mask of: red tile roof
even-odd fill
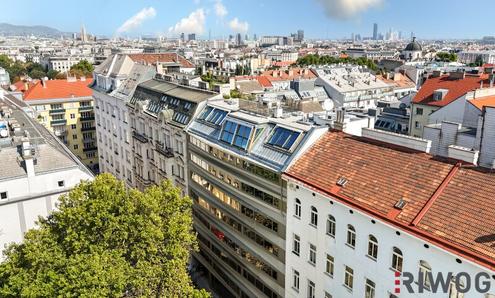
[[[311,79],[316,78],[316,75],[309,69],[295,68],[291,68],[287,70],[271,70],[263,72],[261,75],[266,77],[269,80],[273,82],[274,81],[279,81],[292,80],[301,78],[306,79]]]
[[[464,166],[451,161],[437,159],[428,154],[364,138],[350,136],[340,132],[328,132],[322,137],[288,169],[285,174],[288,178],[299,180],[307,186],[349,206],[415,235],[424,240],[490,268],[495,270],[495,211],[492,207],[493,195],[495,191],[495,174],[484,172],[476,168]],[[408,202],[401,211],[393,207],[401,198]],[[344,187],[338,187],[335,182],[343,176],[348,180]]]
[[[175,53],[161,53],[157,54],[149,53],[145,53],[141,54],[129,54],[128,56],[135,62],[144,62],[148,64],[154,64],[158,61],[159,62],[172,62],[179,63],[185,68],[194,68],[194,64],[193,64],[182,56]]]
[[[70,82],[66,80],[49,80],[45,82],[46,87],[43,86],[41,81],[40,81],[26,92],[24,94],[24,100],[29,101],[35,100],[58,99],[77,97],[88,97],[92,96],[92,90],[87,86],[91,84],[91,80],[82,81],[78,80],[74,82]]]
[[[477,108],[480,110],[482,110],[484,106],[495,106],[495,96],[485,96],[487,97],[482,97],[470,100],[468,101],[472,104]]]
[[[429,79],[425,82],[416,95],[413,100],[413,103],[427,105],[443,107],[464,95],[468,92],[479,89],[482,81],[487,85],[487,75],[484,74],[480,76],[471,76],[467,75],[464,79],[452,79],[447,75]],[[433,92],[438,89],[447,89],[448,91],[444,99],[437,101],[433,100]]]
[[[36,84],[38,80],[33,81],[29,82],[23,81],[22,80],[12,84],[14,85],[16,90],[14,91],[19,91],[23,93],[31,88]]]
[[[269,79],[265,76],[258,76],[257,79],[261,86],[266,87],[264,88],[268,88],[273,87],[273,86]]]

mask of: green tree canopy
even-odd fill
[[[56,79],[57,77],[58,74],[59,76],[59,72],[56,70],[52,70],[54,69],[50,70],[47,73],[47,77],[50,79]]]
[[[82,182],[67,195],[61,197],[58,211],[54,211],[48,218],[39,220],[39,229],[34,229],[27,232],[24,240],[21,244],[13,244],[5,250],[6,260],[0,264],[0,297],[208,297],[208,292],[194,289],[187,271],[187,267],[190,251],[197,248],[196,238],[192,230],[191,199],[181,197],[179,190],[166,181],[159,186],[150,187],[144,192],[126,189],[125,185],[109,174],[103,174],[91,182]]]
[[[78,76],[91,76],[94,70],[94,66],[86,60],[81,60],[80,62],[72,66],[70,70],[71,70],[71,72]]]
[[[454,53],[444,52],[440,52],[436,54],[436,59],[437,61],[448,62],[453,62],[457,61],[458,56]]]
[[[331,56],[327,55],[321,56],[317,54],[310,54],[303,57],[298,58],[296,62],[297,66],[321,65],[328,65],[342,63],[357,64],[355,65],[365,66],[374,71],[378,71],[378,66],[371,60],[361,57],[355,59],[350,57],[346,57],[344,58]]]

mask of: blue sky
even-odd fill
[[[260,35],[279,34],[287,34],[303,28],[308,38],[337,38],[348,37],[352,32],[367,36],[371,36],[373,23],[378,22],[380,32],[385,32],[390,28],[403,31],[407,37],[412,30],[418,38],[479,38],[486,35],[495,35],[493,12],[495,8],[495,1],[491,0],[468,1],[464,0],[279,0],[112,0],[87,0],[83,1],[63,0],[0,0],[0,21],[20,25],[47,25],[63,31],[78,32],[81,24],[85,24],[87,31],[99,35],[113,36],[117,34],[128,36],[137,36],[143,34],[171,36],[183,31],[202,31],[202,36],[207,37],[210,30],[215,38],[239,32]]]

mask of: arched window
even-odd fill
[[[296,198],[295,201],[295,213],[294,215],[298,218],[302,217],[301,216],[301,202],[300,200]]]
[[[377,259],[378,251],[378,243],[377,239],[373,235],[369,235],[368,248],[368,256],[375,260]]]
[[[392,268],[397,271],[400,272],[402,272],[403,262],[403,255],[401,250],[396,247],[393,248],[392,263]]]
[[[334,217],[332,215],[328,215],[327,222],[326,232],[327,234],[328,235],[335,238],[336,228],[336,221]]]
[[[431,266],[426,262],[427,261],[421,260],[419,265],[420,273],[421,275],[422,273],[422,281],[425,288],[428,289],[430,288],[430,282],[429,273],[431,273]]]
[[[316,226],[317,226],[318,218],[318,213],[317,209],[313,206],[311,206],[311,225]]]
[[[352,225],[348,225],[347,234],[347,244],[353,248],[355,247],[356,241],[356,233],[355,229]]]

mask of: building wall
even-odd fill
[[[491,276],[494,272],[444,250],[431,243],[426,242],[396,228],[340,203],[332,198],[315,193],[298,182],[290,180],[288,184],[287,197],[287,226],[286,275],[286,297],[308,297],[308,281],[312,281],[315,285],[316,293],[315,297],[326,297],[325,292],[337,298],[356,297],[365,297],[365,286],[367,278],[375,283],[375,298],[393,297],[395,285],[395,272],[392,268],[392,252],[394,247],[400,248],[403,255],[403,272],[412,272],[417,280],[420,259],[426,261],[431,267],[434,275],[438,272],[451,272],[455,274],[461,272],[467,272],[472,276],[479,272],[486,272]],[[427,292],[423,294],[409,294],[402,286],[399,297],[447,297],[449,294]],[[378,246],[378,254],[376,259],[367,255],[369,234],[377,238]],[[356,244],[354,249],[346,244],[347,227],[350,223],[356,229]],[[349,289],[343,285],[345,265],[353,269],[353,288]],[[335,237],[327,236],[326,229],[327,219],[330,214],[336,219],[336,230]],[[292,245],[294,234],[300,236],[300,257],[292,252]],[[326,273],[326,264],[327,254],[334,258],[334,271],[333,276]],[[310,243],[316,246],[316,266],[308,263]],[[318,210],[318,223],[316,227],[309,224],[312,205]],[[300,286],[297,292],[293,287],[293,270],[298,270],[300,277]],[[294,214],[296,197],[301,201],[301,217],[297,218]],[[474,291],[465,294],[463,298],[482,297]],[[463,263],[458,263],[455,259],[459,259]],[[495,289],[492,285],[492,293]]]
[[[429,117],[429,124],[440,123],[444,121],[459,123],[463,123],[464,117],[464,113],[466,105],[466,96],[462,96],[449,104],[445,106],[440,108],[432,113]]]
[[[412,136],[421,138],[423,136],[423,132],[424,126],[430,123],[429,117],[432,113],[438,109],[438,107],[424,105],[418,104],[412,104],[411,111],[411,121],[409,126],[410,130],[410,135]],[[422,113],[418,113],[418,108],[422,109]]]
[[[7,191],[9,197],[4,200],[0,200],[0,237],[0,260],[2,256],[1,250],[3,250],[5,245],[12,242],[20,242],[23,238],[24,233],[28,230],[35,227],[35,221],[37,221],[39,216],[47,216],[50,212],[56,208],[56,203],[59,196],[66,193],[82,180],[92,179],[87,173],[83,172],[75,166],[74,168],[50,173],[41,174],[28,178],[27,176],[20,178],[0,181],[0,192]],[[63,181],[64,186],[59,186],[59,181]]]
[[[75,155],[87,166],[97,173],[98,167],[98,162],[97,145],[93,101],[93,97],[80,97],[82,98],[62,99],[40,100],[29,101],[28,104],[34,108],[37,112],[37,116],[38,121],[60,138]]]

